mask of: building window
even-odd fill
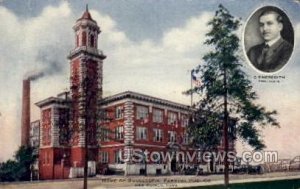
[[[147,140],[147,128],[145,127],[137,127],[137,131],[136,136],[137,140]]]
[[[163,111],[162,110],[154,109],[153,110],[153,122],[158,123],[162,123],[163,121]]]
[[[153,141],[156,142],[162,142],[162,138],[163,134],[162,129],[153,129],[154,132],[154,136]]]
[[[189,144],[190,140],[188,133],[185,132],[183,135],[183,144],[187,144],[185,145]]]
[[[86,40],[87,36],[85,31],[83,31],[82,34],[82,46],[86,46]]]
[[[50,145],[51,143],[51,124],[52,126],[51,119],[51,109],[47,109],[42,111],[42,145],[47,146],[45,145]]]
[[[117,106],[115,112],[115,118],[118,119],[123,118],[123,107],[121,106]]]
[[[173,112],[168,112],[168,125],[176,125],[177,123],[177,114]]]
[[[182,127],[187,127],[189,122],[189,120],[187,116],[186,115],[182,115],[181,124]]]
[[[98,126],[97,131],[97,139],[101,139],[98,141],[102,141],[105,142],[109,141],[109,136],[110,130],[106,127],[108,126]]]
[[[102,137],[103,141],[109,141],[109,129],[107,128],[102,128]]]
[[[80,46],[79,45],[79,35],[76,35],[76,47]]]
[[[123,160],[122,155],[122,151],[121,150],[117,150],[116,152],[115,150],[115,163],[119,164],[124,163]]]
[[[94,47],[95,41],[94,43],[94,39],[95,39],[93,34],[90,34],[90,38],[89,43],[90,43],[90,47]]]
[[[100,118],[101,122],[105,122],[109,121],[113,119],[112,114],[108,113],[111,112],[107,109],[103,109],[101,110],[100,111]]]
[[[67,145],[70,137],[69,126],[69,110],[64,108],[59,108],[57,109],[59,117],[58,119],[59,133],[59,144],[62,145]]]
[[[174,131],[168,131],[168,142],[173,142],[171,143],[176,142],[176,132]]]
[[[108,156],[108,152],[100,152],[100,162],[103,163],[108,163],[108,158],[109,160]]]
[[[33,127],[32,134],[33,137],[38,137],[39,135],[39,125],[40,124],[36,125]]]
[[[115,139],[119,140],[123,139],[124,135],[124,127],[123,126],[119,126],[115,128]]]
[[[148,107],[142,106],[137,106],[136,109],[137,114],[136,112],[136,118],[139,119],[144,119],[142,120],[148,119],[148,113],[149,115]]]
[[[38,121],[34,121],[36,122],[32,122],[30,126],[31,127],[30,134],[30,140],[31,146],[38,148],[39,147],[40,137],[39,138],[40,134],[39,136],[40,122]]]
[[[102,128],[103,127],[99,126],[95,129],[97,129],[96,134],[97,141],[99,144],[102,140],[103,142],[102,138],[103,134],[102,133]]]

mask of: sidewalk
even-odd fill
[[[223,184],[223,175],[195,176],[175,175],[173,176],[126,176],[128,177],[120,176],[101,176],[94,178],[89,178],[88,183],[89,189],[119,188],[127,189],[138,188],[179,188],[195,186],[201,186],[218,185]],[[83,184],[83,179],[69,179],[67,180],[43,181],[8,183],[0,183],[0,189],[65,189],[81,189]],[[230,183],[234,183],[257,182],[278,180],[291,179],[300,179],[300,172],[278,172],[276,173],[271,173],[259,175],[230,175]]]

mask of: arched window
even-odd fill
[[[79,45],[79,35],[76,35],[76,47],[80,46]]]
[[[92,33],[90,36],[90,46],[93,47],[94,47],[94,42],[95,44],[94,39],[94,35]]]
[[[83,31],[82,34],[82,46],[86,46],[86,38],[87,36],[85,31]]]

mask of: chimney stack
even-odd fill
[[[23,82],[23,89],[22,104],[22,108],[21,133],[21,145],[24,146],[28,146],[29,144],[30,126],[30,79],[24,79]]]

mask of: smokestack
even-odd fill
[[[26,146],[30,145],[29,144],[30,125],[30,80],[29,78],[23,80],[23,89],[22,104],[22,108],[21,133],[21,145]]]

